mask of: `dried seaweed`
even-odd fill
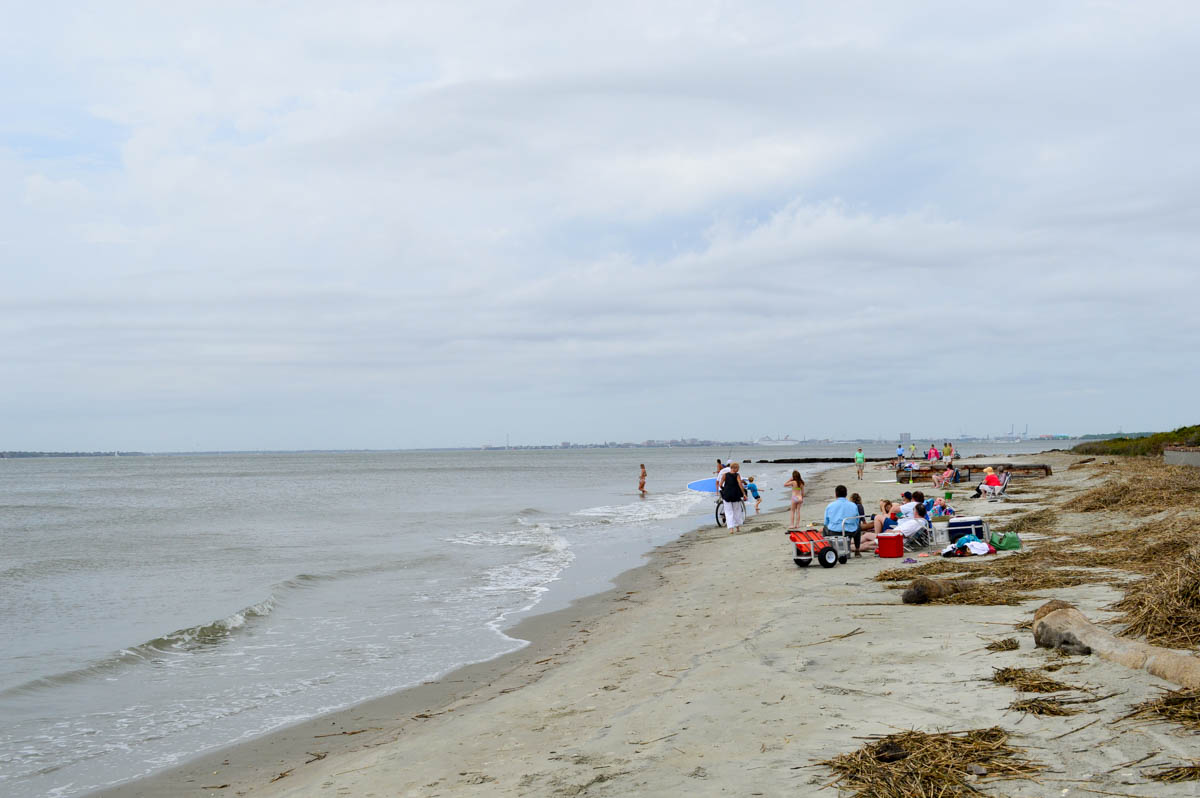
[[[1069,705],[1069,701],[1056,698],[1034,698],[1016,700],[1009,705],[1008,709],[1041,716],[1068,716],[1078,714],[1082,711]]]
[[[1009,686],[1021,692],[1042,693],[1050,693],[1076,690],[1080,688],[1057,681],[1035,670],[1024,668],[1005,667],[993,669],[992,681],[997,684]]]
[[[1177,783],[1187,781],[1200,781],[1200,762],[1193,760],[1193,764],[1169,767],[1158,771],[1144,774],[1151,780],[1169,783]]]
[[[1051,508],[1042,509],[1026,512],[1011,519],[1007,518],[996,522],[997,528],[1003,531],[1011,531],[1020,534],[1031,532],[1044,533],[1055,529],[1059,520],[1059,515],[1057,511]]]
[[[1131,712],[1121,718],[1121,720],[1133,719],[1148,722],[1162,721],[1176,723],[1194,731],[1200,731],[1200,689],[1185,689],[1175,690],[1165,689],[1159,697],[1134,706]]]
[[[1200,646],[1200,544],[1195,544],[1180,555],[1161,563],[1159,570],[1128,586],[1122,599],[1111,606],[1121,614],[1117,620],[1125,626],[1119,634],[1125,637],[1143,637],[1151,644],[1183,649],[1194,649]]]
[[[980,793],[970,782],[973,774],[985,774],[989,778],[1021,779],[1034,776],[1043,769],[1041,765],[1023,758],[1021,749],[1010,745],[1008,732],[998,727],[932,734],[912,731],[889,735],[850,753],[840,755],[821,763],[837,773],[834,783],[851,790],[861,798],[911,798],[915,796],[938,796],[942,798],[973,798]]]
[[[1181,465],[1168,465],[1149,460],[1125,461],[1116,467],[1117,477],[1080,495],[1066,505],[1069,511],[1080,513],[1117,510],[1147,512],[1185,507],[1200,508],[1200,469]]]
[[[1008,638],[1000,640],[994,641],[985,646],[986,650],[994,652],[999,652],[1010,651],[1019,649],[1019,641],[1015,638]]]

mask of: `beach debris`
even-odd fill
[[[1200,781],[1200,761],[1192,760],[1193,764],[1169,767],[1159,771],[1145,774],[1147,778],[1156,781],[1170,783],[1175,783],[1187,781]]]
[[[270,782],[273,783],[278,781],[289,776],[293,772],[294,768],[284,771],[280,772],[275,776],[270,779]]]
[[[308,756],[313,757],[304,763],[306,764],[311,764],[311,763],[325,759],[329,752],[306,752]]]
[[[1183,465],[1169,465],[1148,460],[1137,459],[1117,464],[1117,477],[1079,495],[1066,506],[1069,511],[1079,513],[1120,510],[1144,513],[1166,510],[1175,510],[1185,507],[1200,508],[1200,469]]]
[[[864,632],[863,628],[856,628],[849,632],[831,636],[815,642],[803,644],[789,644],[787,648],[796,648],[813,646],[822,644],[855,636]]]
[[[374,730],[381,730],[382,727],[369,727],[350,731],[345,731],[315,735],[314,738],[323,738],[337,736],[351,736]],[[431,717],[435,714],[444,714],[442,713],[433,713],[431,714],[421,714],[412,717],[417,718],[424,718]]]
[[[1009,744],[1009,733],[998,727],[932,734],[913,730],[885,736],[853,752],[839,755],[820,763],[834,771],[836,777],[833,783],[852,790],[861,798],[905,798],[935,795],[945,798],[964,798],[980,794],[970,782],[982,776],[998,779],[1016,779],[1033,777],[1043,769],[1041,765],[1022,757],[1022,750]]]
[[[1200,544],[1195,544],[1181,554],[1165,560],[1158,571],[1128,586],[1122,599],[1111,606],[1121,614],[1118,620],[1125,625],[1120,635],[1127,637],[1144,637],[1147,642],[1172,648],[1195,649],[1200,643]],[[1194,528],[1187,537],[1194,539]],[[1195,527],[1200,530],[1200,521]]]
[[[1039,647],[1060,649],[1075,654],[1092,654],[1132,669],[1142,669],[1157,677],[1188,688],[1200,688],[1200,658],[1156,646],[1143,642],[1117,638],[1113,634],[1091,622],[1073,606],[1060,601],[1053,601],[1036,610],[1033,632],[1035,643]]]
[[[1080,688],[1060,682],[1032,669],[1013,667],[993,668],[992,681],[997,684],[1009,686],[1021,692],[1040,693],[1050,693],[1076,690]]]
[[[199,789],[208,790],[214,790],[223,789],[227,788],[231,786],[228,782],[224,784],[216,785],[204,785]]]
[[[1190,689],[1174,690],[1166,689],[1158,698],[1152,699],[1134,706],[1131,712],[1118,720],[1138,720],[1148,722],[1170,722],[1179,724],[1193,731],[1200,731],[1200,689]]]
[[[1067,716],[1077,714],[1082,711],[1069,705],[1071,701],[1055,698],[1032,698],[1016,700],[1009,705],[1008,709],[1041,716]]]
[[[986,645],[985,649],[992,652],[999,652],[1010,651],[1019,649],[1019,641],[1015,638],[1005,638],[1005,639],[994,641]]]
[[[1022,511],[1011,518],[1007,518],[997,522],[997,526],[1000,530],[1015,532],[1019,534],[1031,532],[1048,533],[1054,530],[1060,517],[1056,510],[1049,508],[1039,510],[1029,511]]]

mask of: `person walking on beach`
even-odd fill
[[[862,447],[859,447],[854,456],[857,474],[857,479],[862,480],[864,476],[865,462],[865,456]]]
[[[755,476],[751,476],[747,479],[745,487],[755,500],[755,514],[758,514],[762,499],[760,495],[758,487],[755,483]]]
[[[909,448],[909,459],[915,459],[917,451],[915,443],[910,443]]]
[[[790,524],[789,528],[795,528],[799,526],[799,521],[800,509],[804,500],[804,494],[805,484],[798,470],[794,470],[792,474],[792,479],[786,482],[784,486],[792,488],[791,501],[791,509]]]
[[[640,471],[638,489],[642,496],[645,496],[645,485],[647,477],[646,469],[644,464],[640,464]]]
[[[728,469],[718,478],[717,485],[719,493],[723,502],[727,527],[731,534],[738,532],[745,519],[745,510],[746,488],[739,474],[739,464],[735,461],[730,464]]]

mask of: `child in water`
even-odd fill
[[[746,483],[746,487],[755,500],[755,514],[758,514],[762,499],[759,493],[758,487],[755,483],[755,476],[750,476]]]

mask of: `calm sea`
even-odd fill
[[[730,449],[688,449],[346,453],[0,460],[0,794],[8,796],[73,796],[171,766],[195,754],[437,677],[460,665],[492,658],[524,645],[503,633],[526,613],[560,608],[579,596],[604,590],[616,574],[638,564],[649,549],[712,519],[712,497],[686,491],[687,481],[711,476],[716,457],[729,458]],[[748,468],[765,490],[764,508],[782,505],[789,465],[756,465]],[[849,455],[853,446],[737,449],[737,459]],[[1039,444],[987,444],[988,452],[1037,451]],[[646,463],[649,496],[636,495],[638,464]],[[893,446],[867,447],[870,455],[887,455]]]

